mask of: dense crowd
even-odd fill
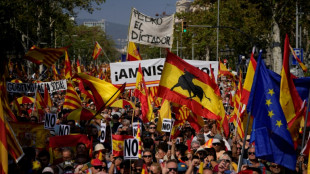
[[[142,123],[142,132],[141,136],[142,144],[142,155],[140,159],[136,160],[124,160],[123,156],[113,155],[111,135],[132,135],[132,122],[143,122],[139,102],[137,102],[135,108],[123,107],[125,108],[107,107],[101,113],[102,118],[96,118],[87,121],[67,120],[66,118],[70,111],[62,108],[64,101],[66,91],[60,91],[52,94],[53,107],[45,109],[45,113],[57,113],[57,124],[65,124],[70,125],[70,134],[85,134],[93,142],[89,147],[85,144],[80,142],[73,147],[63,147],[59,149],[60,153],[59,158],[55,160],[55,155],[51,155],[48,146],[49,137],[46,140],[47,147],[38,149],[34,146],[28,147],[23,147],[25,155],[16,165],[11,158],[9,164],[9,173],[23,173],[28,174],[33,173],[38,174],[42,173],[47,174],[78,173],[107,173],[111,174],[126,173],[149,173],[153,174],[170,173],[178,173],[191,174],[202,173],[207,174],[216,173],[220,174],[233,173],[237,173],[238,169],[239,157],[242,151],[243,141],[239,136],[234,134],[234,126],[231,125],[230,136],[224,136],[216,121],[204,118],[204,124],[200,131],[195,131],[189,122],[185,122],[180,128],[180,133],[174,137],[171,137],[170,132],[164,133],[157,130],[158,124],[158,112],[161,106],[155,107],[154,112],[155,117],[152,122]],[[250,143],[250,136],[247,135],[243,158],[240,163],[241,167],[241,173],[306,173],[306,164],[307,160],[303,156],[299,156],[296,167],[296,171],[291,171],[277,164],[259,159],[255,155],[255,143]],[[217,80],[222,96],[226,114],[229,117],[233,109],[231,105],[231,100],[237,88],[236,79],[231,77],[222,77]],[[15,113],[19,122],[26,122],[36,124],[42,124],[44,117],[33,114],[33,104],[20,104],[22,110],[21,114]],[[107,124],[105,143],[100,143],[99,138],[101,120]],[[92,100],[81,97],[82,101],[82,107],[97,110]],[[134,97],[130,96],[128,90],[119,97],[127,100],[135,101]],[[17,94],[9,94],[10,101]],[[49,136],[55,136],[52,130]],[[78,94],[81,94],[78,87],[76,87]],[[30,80],[23,79],[26,83],[32,80]]]

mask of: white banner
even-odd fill
[[[17,93],[35,93],[36,88],[38,88],[38,90],[40,93],[44,93],[44,89],[45,85],[46,85],[48,92],[51,93],[58,91],[65,90],[67,90],[67,84],[66,80],[61,80],[57,81],[46,82],[34,83],[15,83],[7,82],[7,90],[8,92]]]
[[[137,9],[133,8],[131,12],[131,15],[129,27],[129,41],[146,45],[150,45],[159,47],[170,48],[172,47],[173,39],[174,14],[170,16],[166,16],[161,18],[153,18],[149,16],[147,16],[139,12]]]
[[[54,130],[55,126],[56,126],[57,116],[58,115],[54,114],[48,113],[49,114],[45,114],[44,127],[44,129],[53,130]]]
[[[158,58],[156,59],[151,59],[138,61],[120,62],[114,63],[110,63],[111,73],[111,80],[112,84],[117,85],[121,85],[125,83],[126,81],[126,89],[134,89],[136,84],[136,77],[139,65],[140,62],[143,73],[146,85],[147,86],[149,87],[154,86],[158,86],[161,76],[163,68],[165,62],[165,58]],[[210,64],[214,72],[215,77],[217,77],[218,73],[218,62],[216,61],[210,61],[190,60],[185,60],[185,61],[209,74],[210,72]]]
[[[131,159],[138,159],[139,157],[139,148],[138,150],[139,144],[139,140],[136,138],[133,138],[129,139],[125,139],[124,142],[124,160]]]

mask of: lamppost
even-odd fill
[[[221,57],[222,57],[228,60],[231,56],[232,58],[234,54],[234,49],[233,48],[229,48],[227,44],[225,45],[225,49],[220,49],[220,53]]]

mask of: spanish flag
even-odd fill
[[[139,67],[136,78],[136,87],[134,93],[135,96],[139,99],[141,104],[142,118],[143,122],[146,123],[150,121],[151,121],[154,116],[153,113],[153,109],[151,104],[151,100],[146,86],[145,83],[141,66],[141,64],[139,64]]]
[[[242,93],[241,99],[241,103],[247,105],[251,90],[253,82],[255,72],[257,63],[256,62],[255,58],[254,60],[254,55],[255,47],[253,47],[253,48],[249,64],[247,70],[246,76],[244,82]]]
[[[109,106],[111,107],[124,108],[128,107],[133,108],[135,108],[135,105],[130,101],[124,99],[120,99],[115,101]]]
[[[75,78],[80,79],[83,84],[81,84],[85,87],[86,85],[91,91],[93,95],[92,96],[93,101],[94,101],[96,106],[97,112],[99,112],[105,108],[103,107],[109,106],[119,95],[124,89],[125,88],[125,84],[123,85],[119,88],[116,87],[112,84],[103,80],[98,79],[98,78],[81,73],[75,74]]]
[[[94,49],[92,55],[93,59],[96,60],[102,50],[102,48],[97,41],[96,41]]]
[[[180,58],[169,51],[168,51],[167,56],[162,73],[161,80],[160,80],[158,96],[169,101],[185,105],[195,113],[195,114],[200,115],[206,118],[219,120],[225,113],[221,98],[219,89],[217,85],[210,79],[209,75],[195,67],[189,64]]]
[[[71,81],[68,81],[67,84],[67,89],[65,97],[65,102],[64,100],[63,108],[70,109],[77,109],[82,107],[81,104],[81,100],[75,89],[72,84]]]
[[[291,77],[291,75],[289,65],[289,53],[290,55],[289,40],[288,35],[286,35],[284,46],[283,63],[282,71],[281,72],[280,93],[280,103],[284,114],[288,124],[288,128],[292,136],[293,140],[293,141],[297,141],[299,134],[298,132],[301,119],[304,112],[304,110],[302,107],[302,103],[303,103],[298,93]],[[272,95],[276,92],[272,92],[274,93],[269,95]]]
[[[220,77],[221,75],[225,76],[229,76],[234,77],[234,76],[226,67],[219,59],[219,73]]]
[[[50,109],[53,105],[53,103],[50,95],[47,89],[46,85],[45,84],[44,91],[44,102]]]
[[[132,136],[124,135],[113,135],[112,133],[112,153],[114,157],[121,156],[123,156],[124,144],[124,140],[126,139],[133,138]]]
[[[157,130],[158,132],[162,132],[162,128],[163,120],[164,118],[169,119],[171,119],[171,113],[170,102],[168,100],[164,100],[159,111],[159,114],[157,126]]]
[[[48,68],[52,66],[65,52],[67,49],[67,47],[57,48],[41,48],[34,46],[32,46],[29,51],[28,51],[24,57],[26,59],[36,64],[43,64]]]
[[[127,56],[127,60],[129,61],[133,61],[142,60],[142,59],[138,50],[134,42],[130,42],[128,43]]]
[[[68,79],[72,77],[72,72],[70,60],[68,56],[68,52],[66,50],[65,55],[65,66],[64,64],[65,70],[65,78]]]

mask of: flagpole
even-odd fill
[[[301,149],[305,148],[304,147],[305,140],[306,130],[307,123],[309,111],[310,96],[310,91],[309,89],[308,97],[308,101],[306,111],[306,116],[304,122],[303,139],[302,137],[302,148]]]
[[[241,155],[239,155],[238,166],[238,171],[236,172],[240,172],[241,170],[242,161],[244,153],[246,140],[246,136],[248,131],[250,119],[251,112],[249,112],[247,120],[247,123],[245,133],[245,137],[243,139],[243,143],[242,148]]]

